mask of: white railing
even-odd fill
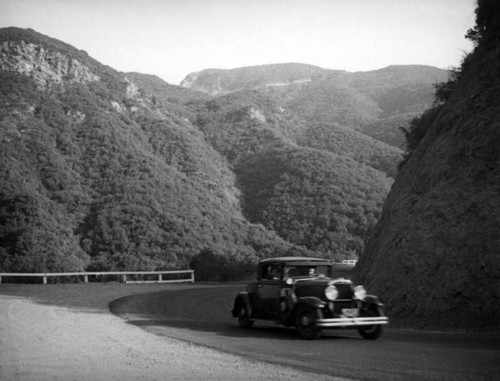
[[[345,264],[352,265],[356,265],[357,261],[358,260],[354,260],[350,259],[352,260],[342,260],[342,262],[340,263]]]
[[[103,276],[117,276],[124,283],[181,283],[185,282],[194,283],[195,280],[194,275],[194,270],[179,270],[175,271],[134,271],[116,272],[112,271],[110,272],[78,272],[56,273],[0,273],[0,285],[2,282],[2,277],[43,277],[43,284],[47,284],[47,279],[50,277],[70,277],[74,276],[78,278],[82,276],[85,283],[89,282],[89,277],[92,276],[98,277]],[[177,279],[163,279],[163,275],[169,275],[172,274],[189,274],[189,277]],[[140,280],[132,280],[126,277],[131,276],[138,276],[142,278],[156,278],[158,279]]]

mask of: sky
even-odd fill
[[[325,68],[352,72],[374,70],[394,64],[415,64],[430,65],[446,69],[459,66],[464,55],[472,49],[471,43],[464,38],[466,31],[474,25],[476,0],[0,0],[0,28],[11,26],[29,28],[83,50],[102,63],[122,72],[134,71],[155,75],[172,84],[178,84],[190,73],[209,68],[227,69],[264,64],[295,62],[315,65]]]

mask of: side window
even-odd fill
[[[294,277],[298,275],[299,273],[297,268],[293,266],[286,266],[285,269],[285,278]]]
[[[261,279],[264,280],[279,280],[281,277],[281,270],[279,265],[271,264],[267,265],[264,265],[262,268]]]

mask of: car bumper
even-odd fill
[[[343,327],[356,326],[379,325],[388,324],[388,317],[357,317],[353,318],[345,317],[340,318],[320,319],[316,320],[316,326],[325,328],[334,327]]]

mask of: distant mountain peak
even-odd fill
[[[283,86],[294,84],[310,82],[313,76],[323,73],[326,70],[317,66],[299,63],[282,63],[243,67],[232,69],[207,69],[197,72],[190,73],[181,83],[179,86],[203,92],[212,95],[222,95],[246,89],[256,89],[264,87]]]

